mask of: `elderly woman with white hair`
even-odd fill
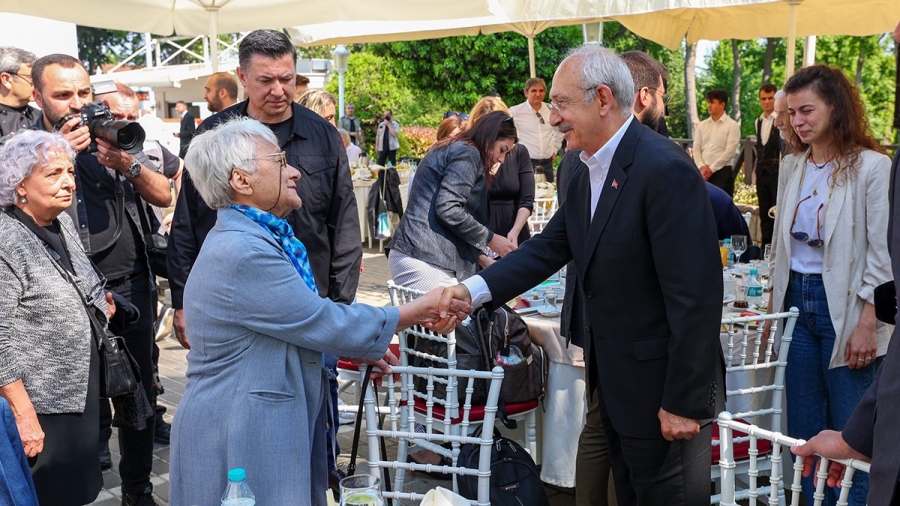
[[[14,135],[0,150],[0,323],[0,395],[9,402],[31,469],[40,505],[80,505],[92,502],[97,496],[103,484],[99,460],[99,365],[97,351],[85,302],[101,323],[106,321],[108,302],[101,282],[84,251],[73,221],[64,211],[70,206],[75,195],[74,153],[61,135],[41,131],[26,131]]]
[[[435,291],[401,307],[376,308],[360,304],[344,305],[320,298],[305,249],[284,217],[302,204],[295,187],[301,172],[288,165],[272,131],[250,118],[233,120],[194,138],[186,162],[201,198],[217,212],[217,223],[207,237],[185,288],[185,319],[192,346],[188,354],[187,386],[173,424],[170,504],[217,504],[226,486],[229,468],[245,468],[248,482],[260,504],[325,505],[327,484],[325,426],[328,413],[322,363],[324,353],[363,358],[388,373],[396,359],[386,351],[394,332],[416,323],[426,323],[437,331],[449,331],[469,307],[440,319],[437,308],[440,293]]]

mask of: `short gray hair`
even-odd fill
[[[4,46],[0,48],[0,73],[17,74],[21,65],[25,64],[30,65],[34,63],[37,58],[35,54],[20,48],[11,46]]]
[[[775,101],[776,100],[781,100],[786,99],[786,94],[784,90],[782,89],[778,89],[780,90],[777,90],[774,96]]]
[[[211,208],[215,209],[225,207],[233,203],[233,191],[230,182],[234,168],[238,168],[250,174],[255,173],[259,166],[259,160],[251,159],[261,144],[278,145],[276,137],[270,129],[258,121],[251,118],[235,118],[193,138],[185,159],[185,165],[196,188],[205,203]]]
[[[38,166],[53,162],[50,156],[50,152],[64,153],[70,161],[74,160],[76,153],[69,145],[65,138],[58,134],[44,131],[28,130],[23,130],[8,138],[0,149],[0,207],[9,207],[14,206],[18,197],[16,190],[32,173]]]
[[[352,142],[348,131],[342,128],[338,129],[339,134],[344,141],[344,142],[348,143]]]
[[[584,104],[589,105],[593,103],[596,95],[595,89],[602,84],[609,87],[623,117],[627,117],[632,114],[632,110],[635,92],[633,79],[630,70],[623,60],[614,52],[595,44],[586,44],[570,50],[565,60],[576,59],[580,66],[582,78],[581,84],[585,91]]]

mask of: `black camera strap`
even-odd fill
[[[117,171],[114,176],[115,181],[114,186],[116,213],[116,227],[110,240],[100,248],[94,248],[89,239],[89,249],[86,253],[90,256],[107,251],[113,247],[120,237],[125,220],[124,214],[125,210],[125,201],[124,190],[120,175]]]

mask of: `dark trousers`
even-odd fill
[[[609,496],[615,497],[615,489],[611,491],[609,486],[611,466],[610,461],[609,448],[603,425],[603,415],[600,405],[598,392],[595,388],[592,392],[587,392],[588,409],[586,417],[586,423],[579,438],[576,460],[575,482],[575,506],[606,506],[611,503]]]
[[[552,183],[554,182],[554,175],[553,170],[552,157],[547,159],[531,159],[535,175],[536,174],[544,174],[547,182]]]
[[[734,189],[735,175],[733,171],[733,167],[729,165],[722,168],[711,175],[708,182],[718,187],[724,191],[730,196],[733,197],[734,193]]]
[[[669,442],[662,438],[645,439],[622,436],[612,427],[608,418],[603,419],[609,446],[618,504],[622,506],[705,506],[709,504],[710,493],[711,441],[711,423],[704,426],[699,433],[690,440],[677,440]]]
[[[154,340],[153,324],[156,307],[155,291],[150,284],[150,275],[145,272],[126,279],[109,283],[107,288],[123,296],[140,311],[140,317],[137,322],[128,326],[122,334],[128,349],[140,368],[141,383],[151,404],[155,404],[155,391],[153,387],[153,372],[152,347]],[[122,481],[122,493],[132,495],[138,495],[152,492],[152,485],[150,481],[154,444],[154,418],[150,417],[146,430],[119,429],[119,442],[121,454],[119,470]],[[108,399],[101,399],[100,428],[100,442],[108,440],[111,434],[111,412]]]
[[[396,155],[398,150],[389,150],[387,151],[383,150],[379,152],[377,160],[378,165],[384,166],[388,160],[391,162],[395,168],[397,164]]]
[[[774,227],[774,219],[770,218],[768,214],[770,209],[776,204],[778,176],[777,170],[774,174],[767,171],[757,171],[756,185],[759,207],[759,215],[761,234],[761,246],[767,244],[771,244]]]

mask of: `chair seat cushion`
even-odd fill
[[[536,409],[539,403],[538,399],[525,402],[505,405],[507,417],[510,417]],[[485,405],[476,405],[471,408],[469,418],[472,423],[484,420],[485,409]],[[421,414],[427,414],[427,407],[424,400],[416,398],[415,411]],[[443,420],[445,413],[443,407],[435,405],[432,409],[433,417],[438,420]],[[460,416],[450,420],[452,424],[456,424],[461,423],[462,417]]]
[[[356,359],[350,360],[339,359],[337,363],[337,368],[343,369],[354,371],[358,371],[362,362]],[[389,349],[395,357],[399,357],[399,343],[392,343],[389,345]]]
[[[734,457],[735,461],[745,460],[749,458],[750,440],[739,442],[734,445]],[[757,439],[757,450],[759,456],[765,455],[771,453],[772,449],[772,442],[762,439]],[[720,444],[714,444],[711,449],[711,461],[712,465],[718,465],[721,455]],[[712,442],[720,442],[719,427],[717,423],[713,421],[712,430]],[[746,437],[749,435],[737,430],[733,430],[733,438]],[[736,419],[737,422],[750,424],[746,420]]]

